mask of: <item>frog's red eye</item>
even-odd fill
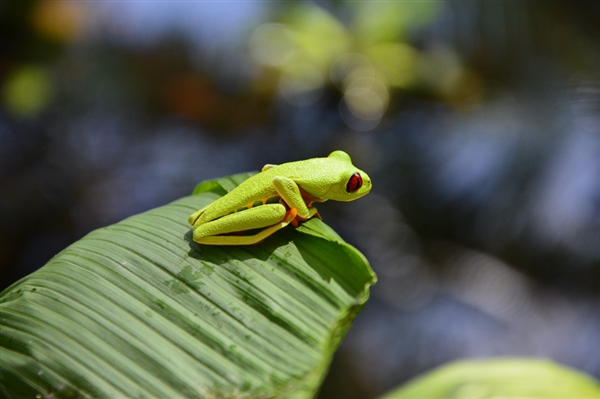
[[[358,173],[354,173],[350,178],[346,186],[346,192],[351,193],[355,192],[361,188],[363,183],[361,175]]]

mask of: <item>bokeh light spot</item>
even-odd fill
[[[334,85],[339,89],[343,91],[355,80],[361,78],[373,78],[375,74],[373,66],[369,59],[364,55],[356,53],[345,53],[338,57],[336,61],[332,64],[330,72],[331,79]]]
[[[289,62],[296,52],[296,47],[294,43],[292,31],[286,25],[277,23],[268,23],[260,26],[252,35],[250,39],[250,50],[252,55],[257,62],[262,65],[275,67],[284,65]]]
[[[419,57],[418,53],[414,48],[407,44],[401,43],[387,43],[374,46],[368,50],[367,55],[373,62],[376,67],[383,75],[387,83],[391,86],[404,88],[410,86],[415,80],[417,76],[417,66]]]
[[[353,81],[346,90],[340,108],[340,114],[345,123],[355,130],[362,131],[370,130],[377,126],[381,120],[389,102],[389,94],[385,85],[377,79],[367,78],[361,78]]]
[[[344,100],[349,109],[353,114],[361,119],[370,120],[380,119],[383,112],[383,104],[379,96],[372,90],[368,88],[356,88],[347,91],[344,97]]]
[[[73,40],[81,35],[86,24],[86,11],[83,3],[76,1],[51,0],[39,1],[34,9],[31,17],[33,26],[42,34],[52,39],[61,41],[68,40]]]
[[[26,66],[18,69],[11,74],[7,79],[3,88],[3,101],[8,111],[15,115],[22,116],[31,116],[36,114],[43,110],[50,102],[53,92],[53,84],[51,76],[46,69],[36,66]]]

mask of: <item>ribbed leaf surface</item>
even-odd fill
[[[192,242],[187,217],[249,177],[245,174],[200,184],[194,195],[93,232],[64,250],[42,268],[11,286],[0,295],[1,327],[0,335],[1,367],[0,394],[10,398],[29,397],[104,398],[309,398],[313,396],[327,369],[333,352],[368,296],[368,288],[376,279],[363,256],[319,220],[311,220],[298,229],[287,227],[258,245],[226,247],[205,246]]]

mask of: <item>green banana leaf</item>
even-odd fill
[[[59,253],[42,268],[14,284],[0,294],[0,398],[310,398],[314,396],[328,368],[332,355],[355,317],[368,298],[369,288],[377,279],[363,255],[345,242],[319,219],[310,220],[297,229],[286,227],[257,245],[220,247],[200,245],[192,241],[187,216],[230,190],[252,174],[242,174],[200,184],[193,195],[93,232]]]
[[[515,399],[600,399],[600,384],[592,378],[580,373],[560,366],[549,361],[528,359],[495,359],[493,360],[467,361],[457,362],[443,367],[418,378],[414,381],[379,398],[380,399],[413,399],[417,398],[438,399],[488,399],[492,398]]]

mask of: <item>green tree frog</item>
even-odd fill
[[[330,200],[351,201],[368,194],[372,186],[369,175],[353,166],[348,154],[340,150],[332,152],[327,158],[316,158],[277,165],[266,164],[261,172],[247,179],[229,193],[191,215],[188,220],[193,227],[193,240],[198,243],[212,245],[247,245],[257,243],[291,223],[295,228],[299,223],[319,215],[312,203]]]

